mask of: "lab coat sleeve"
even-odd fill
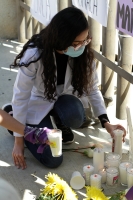
[[[13,90],[12,106],[13,108],[13,117],[17,120],[23,124],[27,123],[26,122],[27,111],[28,107],[28,103],[31,95],[31,91],[33,87],[34,83],[34,80],[36,76],[37,65],[37,61],[36,63],[32,63],[27,67],[24,66],[20,67],[17,75]],[[29,58],[35,59],[34,56],[32,56],[32,54],[34,55],[32,51],[34,51],[29,49],[29,50],[26,51],[24,56],[23,57],[20,61],[20,63],[25,63],[27,62]],[[14,132],[14,136],[19,137],[23,137],[19,134]]]

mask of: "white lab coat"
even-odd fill
[[[41,60],[40,60],[35,63],[31,63],[27,68],[23,66],[19,68],[19,69],[14,86],[13,93],[12,103],[13,111],[13,117],[17,119],[19,121],[24,124],[28,123],[29,124],[39,124],[39,123],[49,112],[53,107],[56,100],[54,102],[49,102],[48,100],[44,99],[44,87],[41,76],[43,68],[43,66],[41,62]],[[93,75],[93,86],[88,96],[81,97],[80,99],[83,104],[84,108],[88,108],[88,102],[90,103],[93,109],[94,113],[96,117],[106,113],[106,109],[105,107],[103,98],[97,86],[98,80],[96,71],[95,67],[95,63],[93,63],[94,72]],[[56,86],[57,91],[57,95],[56,99],[61,95],[66,94],[72,94],[73,88],[71,84],[71,80],[72,76],[70,65],[68,63],[67,66],[64,85],[58,86]],[[31,48],[26,51],[23,57],[20,62],[27,63],[31,60],[35,60],[39,55],[39,51],[35,48]],[[20,137],[20,134],[14,132],[14,136],[16,136]],[[56,60],[55,63],[56,65]]]

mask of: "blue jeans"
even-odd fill
[[[83,106],[80,100],[74,96],[72,95],[63,95],[61,96],[60,96],[56,102],[55,102],[53,110],[46,116],[42,119],[42,121],[37,125],[28,124],[29,126],[42,128],[44,127],[53,128],[50,117],[54,112],[54,116],[58,116],[62,124],[72,128],[78,128],[82,125],[85,120],[85,114]],[[63,156],[57,157],[53,157],[51,153],[50,147],[47,145],[42,154],[37,153],[38,144],[33,144],[25,140],[25,143],[30,152],[32,153],[35,158],[45,166],[51,168],[55,168],[59,166],[62,162],[63,160]]]

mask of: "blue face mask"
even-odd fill
[[[67,52],[65,52],[63,53],[71,57],[78,57],[79,56],[84,52],[85,46],[81,46],[78,50],[74,50],[74,48],[75,47],[72,46],[68,47]]]

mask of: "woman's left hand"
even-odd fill
[[[114,135],[113,131],[117,129],[123,130],[124,131],[123,138],[123,142],[125,142],[126,131],[124,127],[123,126],[119,124],[115,125],[113,125],[108,122],[104,123],[104,125],[107,131],[111,136],[113,139]]]

